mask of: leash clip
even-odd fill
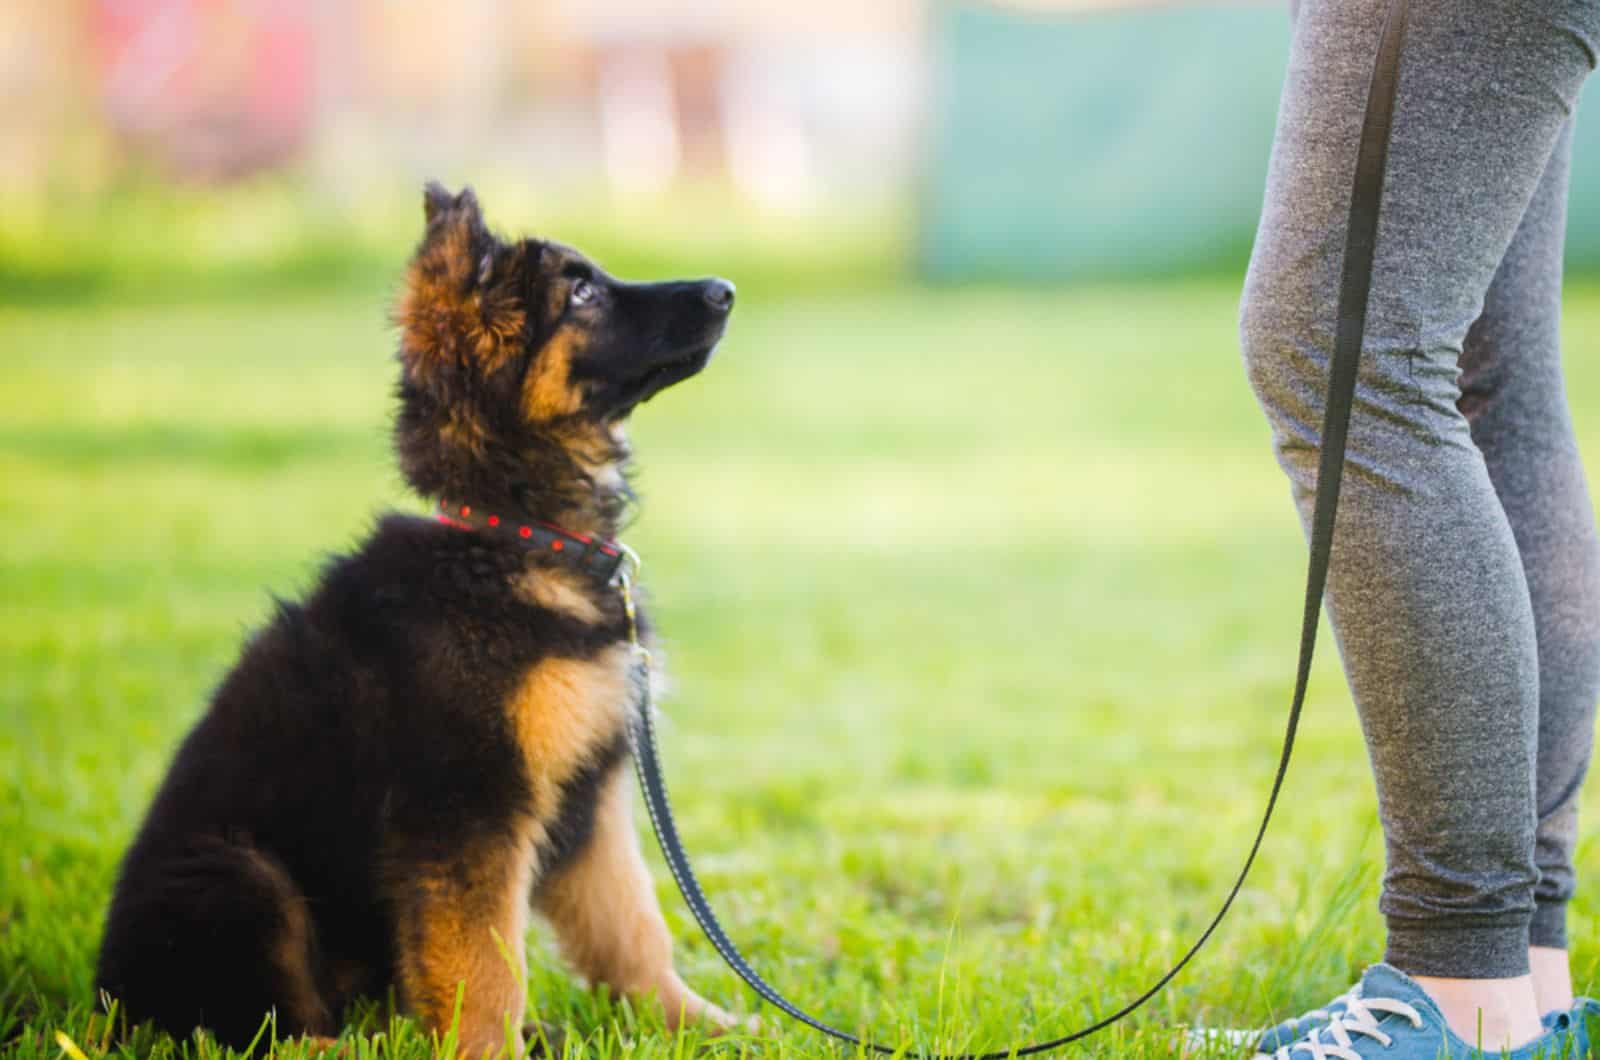
[[[633,652],[636,665],[633,676],[636,686],[637,704],[627,728],[630,751],[637,761],[640,750],[653,738],[649,735],[650,716],[654,708],[651,692],[653,665],[651,654],[641,641],[639,635],[637,607],[634,596],[634,586],[643,562],[635,550],[619,541],[617,545],[625,559],[618,567],[616,581],[626,617],[628,639]]]
[[[616,543],[624,558],[624,562],[619,566],[616,578],[626,617],[629,642],[648,670],[651,654],[639,639],[638,618],[633,589],[642,566],[642,561],[637,552],[621,541]]]

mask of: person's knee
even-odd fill
[[[1242,297],[1239,318],[1239,338],[1246,378],[1272,427],[1277,448],[1298,443],[1314,447],[1317,438],[1306,430],[1310,425],[1320,423],[1323,398],[1319,387],[1308,373],[1314,373],[1319,359],[1301,348],[1311,337],[1308,322],[1303,319],[1304,298],[1288,291],[1282,282],[1252,274]]]

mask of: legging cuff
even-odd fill
[[[1510,978],[1530,974],[1528,950],[1530,936],[1527,916],[1508,921],[1502,917],[1486,923],[1448,923],[1389,920],[1386,961],[1406,974],[1469,979]]]
[[[1559,949],[1567,949],[1567,904],[1565,900],[1548,901],[1539,901],[1529,928],[1529,945]]]

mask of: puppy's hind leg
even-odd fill
[[[256,1038],[270,1012],[276,1014],[276,1037],[334,1034],[337,1028],[315,981],[315,930],[306,899],[282,865],[269,854],[248,844],[209,837],[191,840],[173,852],[130,859],[117,888],[101,952],[96,985],[120,1001],[131,1023],[151,1020],[178,1038],[203,1025],[225,1044],[241,1050]]]
[[[730,1030],[739,1024],[737,1018],[698,995],[683,982],[672,965],[672,942],[634,831],[626,770],[618,768],[605,781],[596,807],[592,837],[573,859],[542,885],[535,896],[539,911],[550,921],[567,959],[584,978],[637,998],[653,993],[670,1027],[701,1021],[714,1030]]]

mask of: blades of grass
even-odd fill
[[[278,1045],[276,1030],[276,1008],[269,1010],[262,1023],[244,1051],[245,1055],[253,1055],[255,1049],[265,1032],[270,1034],[270,1044],[269,1051],[275,1051]]]
[[[459,1024],[464,1001],[465,980],[457,983],[450,1022],[442,1039],[438,1039],[435,1031],[435,1054],[454,1060],[459,1051]]]
[[[55,1040],[61,1049],[62,1053],[74,1060],[88,1060],[88,1058],[75,1042],[64,1031],[58,1030],[55,1033]]]

